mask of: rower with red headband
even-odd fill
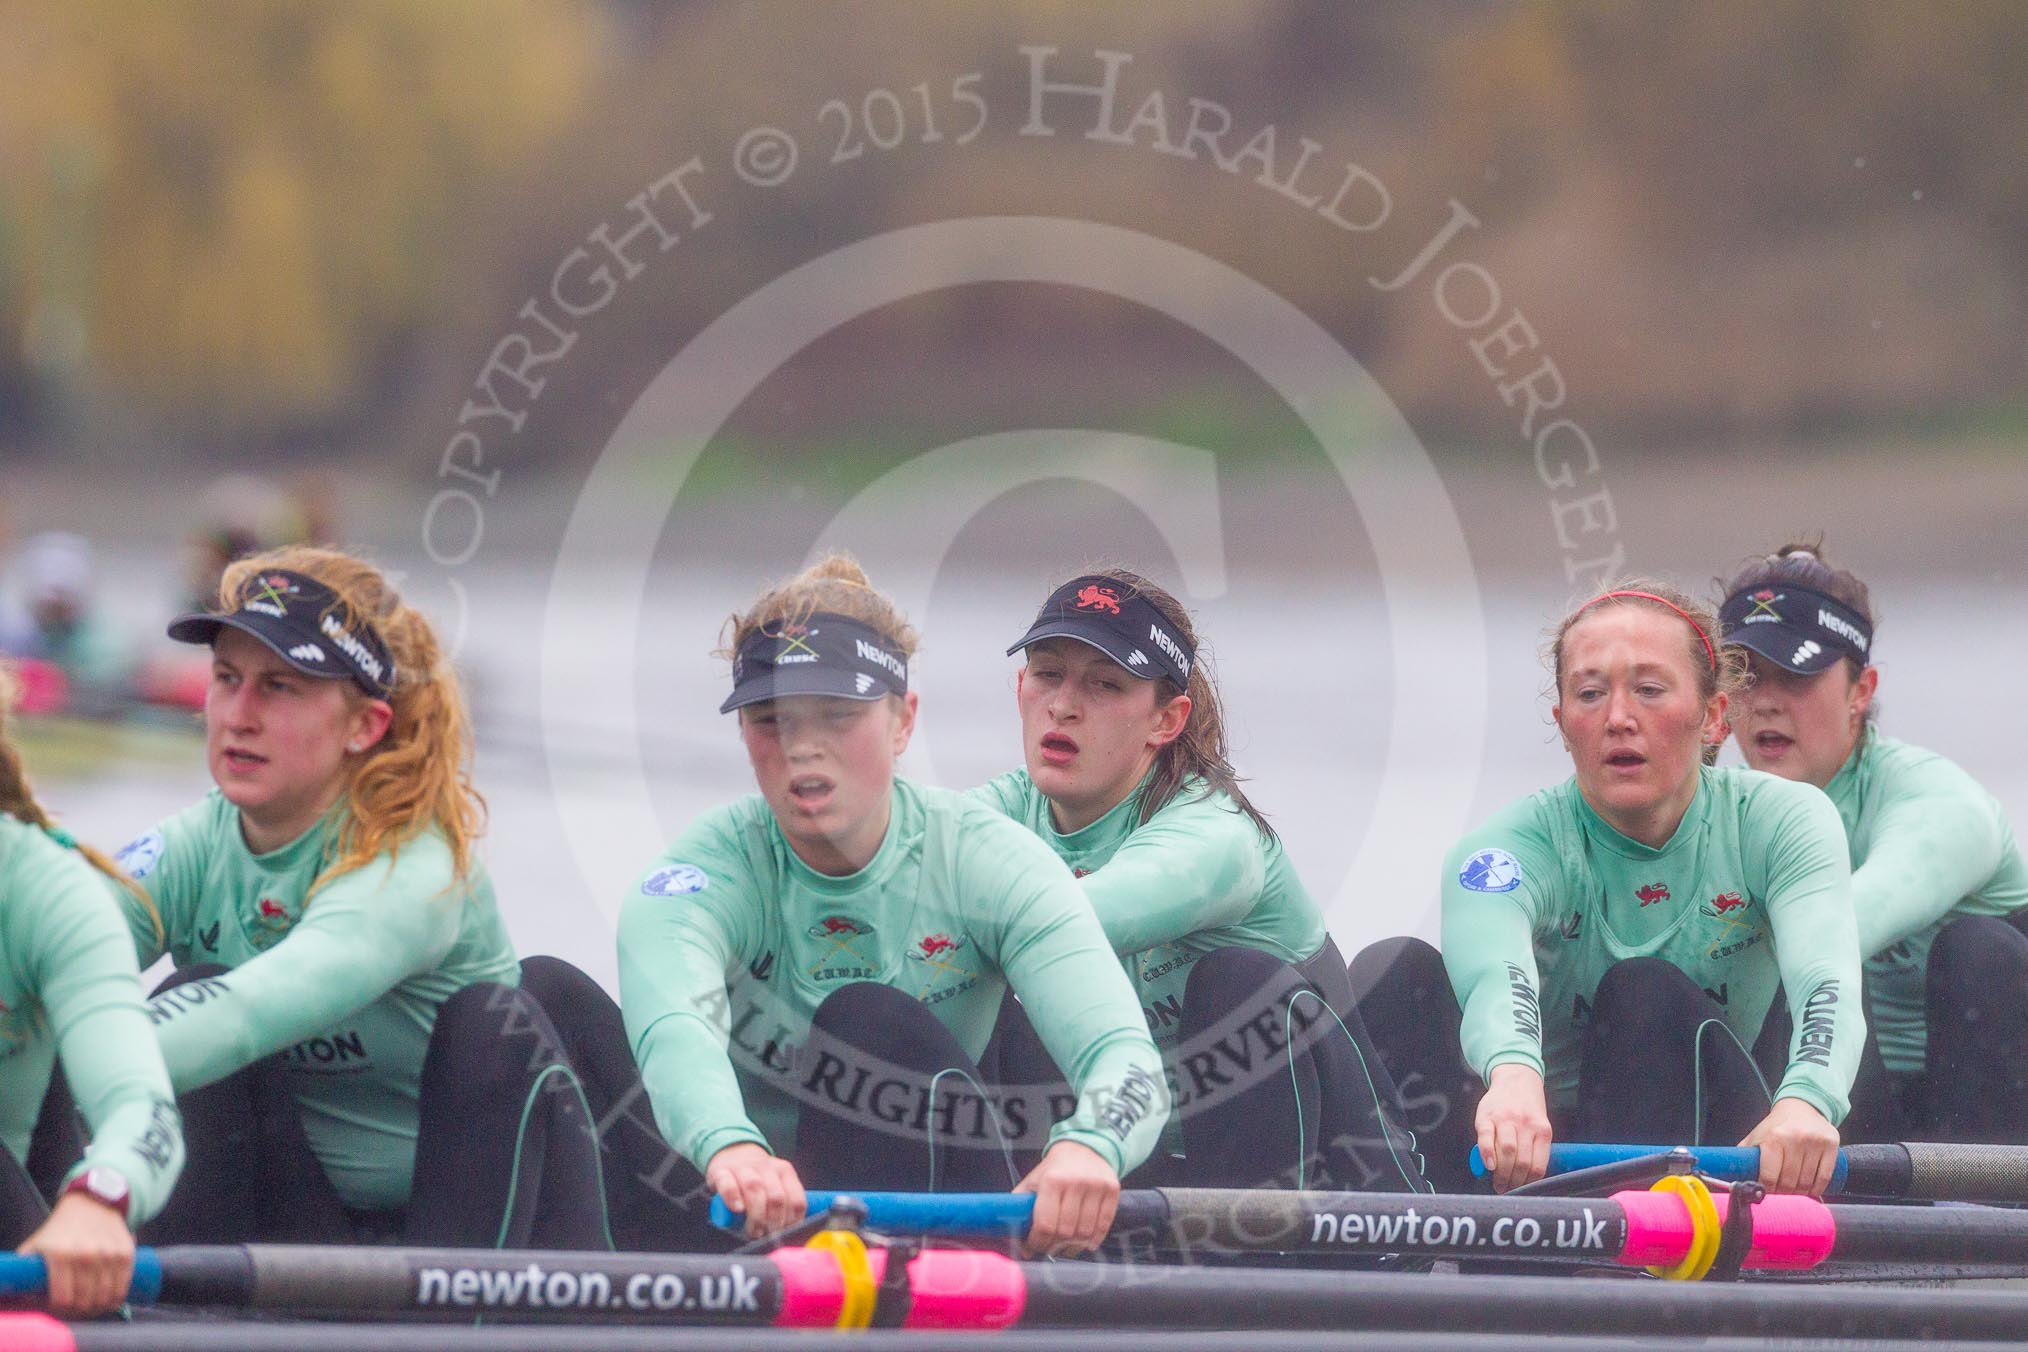
[[[1635,582],[1610,589],[1573,610],[1553,632],[1554,719],[1575,771],[1564,783],[1515,802],[1460,839],[1443,866],[1442,960],[1458,1003],[1423,971],[1439,959],[1413,940],[1370,997],[1430,1004],[1409,1026],[1454,1029],[1468,1067],[1485,1081],[1472,1132],[1502,1191],[1543,1175],[1550,1139],[1761,1146],[1763,1183],[1777,1190],[1821,1193],[1830,1180],[1863,1037],[1859,955],[1844,834],[1836,809],[1815,786],[1707,762],[1724,735],[1729,700],[1741,685],[1742,658],[1715,645],[1716,618],[1705,605],[1659,583]],[[1750,1052],[1781,985],[1791,995],[1795,1028],[1774,1084],[1765,1084]],[[1437,1064],[1457,1049],[1427,1046],[1419,1056]]]

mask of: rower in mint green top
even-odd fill
[[[1501,1064],[1520,1063],[1543,1073],[1553,1102],[1567,1109],[1576,1094],[1580,1028],[1601,977],[1618,960],[1645,955],[1667,959],[1712,994],[1739,1042],[1751,1046],[1782,982],[1798,1015],[1787,1069],[1771,1098],[1800,1098],[1836,1124],[1846,1112],[1864,1035],[1857,942],[1851,918],[1843,832],[1831,803],[1814,787],[1739,768],[1705,767],[1688,812],[1665,845],[1653,849],[1615,831],[1587,804],[1574,779],[1517,802],[1462,838],[1446,858],[1441,946],[1464,1010],[1462,1035],[1467,1061],[1482,1077]]]
[[[1849,838],[1853,901],[1876,1039],[1886,1069],[1906,1076],[1925,1071],[1930,1033],[1927,1008],[1931,949],[1945,925],[1960,917],[2005,917],[2028,905],[2028,872],[2005,814],[1996,800],[1952,761],[1881,735],[1870,723],[1880,674],[1871,661],[1874,627],[1869,590],[1854,573],[1830,565],[1816,540],[1789,544],[1749,564],[1729,582],[1722,611],[1726,643],[1746,650],[1755,677],[1733,720],[1736,740],[1753,768],[1822,786],[1837,807]]]
[[[1299,964],[1316,954],[1329,936],[1321,911],[1297,875],[1279,841],[1267,835],[1227,797],[1194,777],[1145,822],[1140,822],[1141,788],[1129,794],[1095,822],[1069,833],[1057,831],[1046,798],[1025,768],[1002,775],[970,792],[1029,829],[1075,872],[1114,952],[1121,956],[1158,1047],[1166,1052],[1179,1040],[1183,994],[1192,964],[1202,955],[1226,947],[1253,948]]]
[[[1081,1105],[1050,1137],[1086,1145],[1122,1174],[1144,1161],[1158,1138],[1167,1110],[1121,1112],[1122,1088],[1159,1082],[1155,1050],[1097,921],[1070,873],[1036,837],[968,796],[896,778],[887,832],[869,863],[844,877],[819,873],[797,857],[764,799],[751,795],[698,819],[643,875],[623,906],[619,930],[620,984],[627,1029],[662,1132],[700,1170],[724,1146],[750,1141],[785,1156],[793,1143],[798,1096],[820,1092],[797,1053],[819,1003],[840,986],[867,980],[904,990],[922,1002],[974,1058],[983,1052],[1008,984],[1021,993],[1046,1045],[1066,1070]]]
[[[0,812],[0,1144],[24,1163],[50,1079],[59,1056],[71,1091],[91,1130],[91,1143],[72,1177],[101,1165],[115,1171],[129,1186],[128,1223],[137,1225],[152,1218],[165,1203],[184,1163],[184,1142],[167,1072],[149,1031],[133,950],[117,909],[106,896],[106,881],[74,851],[56,842],[42,829]]]
[[[2001,805],[1963,770],[1945,758],[1885,736],[1868,727],[1847,761],[1825,788],[1843,820],[1850,846],[1853,903],[1865,966],[1873,1024],[1884,1063],[1892,1071],[1909,1075],[1923,1071],[1927,1044],[1926,979],[1928,950],[1943,926],[1959,916],[2006,916],[2028,905],[2028,869]]]
[[[475,861],[461,881],[442,836],[429,830],[373,861],[312,889],[336,856],[343,804],[295,841],[258,856],[244,843],[238,810],[216,791],[123,849],[120,860],[156,901],[166,934],[158,943],[144,910],[131,900],[126,911],[144,967],[167,951],[177,966],[214,962],[232,969],[228,974],[171,988],[148,1006],[178,1093],[213,1082],[262,1057],[281,1051],[311,1146],[345,1205],[360,1210],[396,1209],[408,1201],[414,1158],[421,1070],[438,1008],[455,992],[476,980],[518,985],[519,967],[484,868]]]

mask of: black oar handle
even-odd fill
[[[1847,1146],[1842,1152],[1848,1168],[1843,1190],[1847,1195],[1965,1202],[2028,1203],[2028,1147],[1990,1144],[1907,1143]]]
[[[1853,1145],[1845,1150],[1850,1170],[1845,1192],[1873,1196],[1918,1198],[1946,1201],[2028,1203],[2028,1147],[1984,1144],[1909,1143],[1890,1145]]]

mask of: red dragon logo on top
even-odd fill
[[[1635,894],[1644,907],[1670,899],[1670,893],[1665,884],[1659,883],[1650,883],[1638,889]]]
[[[931,962],[946,955],[955,953],[966,945],[967,940],[962,937],[955,939],[944,933],[931,933],[920,939],[915,948],[907,951],[907,956],[917,961]]]
[[[855,936],[872,934],[872,927],[841,916],[830,916],[822,919],[818,924],[811,927],[808,932],[811,938],[848,939]]]
[[[255,916],[256,926],[248,930],[248,936],[257,950],[265,950],[279,942],[290,932],[297,919],[281,902],[263,897],[258,900]]]
[[[1727,892],[1719,895],[1713,899],[1713,908],[1716,913],[1723,914],[1744,905],[1742,896],[1735,892]]]
[[[1109,612],[1116,615],[1120,613],[1120,603],[1116,592],[1112,588],[1100,586],[1096,584],[1087,584],[1077,594],[1075,607],[1079,609]]]

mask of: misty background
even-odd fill
[[[88,540],[93,604],[135,673],[174,672],[161,624],[184,602],[194,543],[231,527],[263,542],[318,535],[367,551],[458,640],[494,822],[485,850],[518,943],[611,976],[611,916],[626,880],[696,813],[751,788],[711,655],[724,617],[829,544],[853,548],[923,629],[924,720],[910,770],[961,787],[1019,763],[1009,644],[1053,583],[1100,559],[1140,567],[1184,594],[1213,650],[1241,765],[1348,950],[1389,932],[1433,933],[1439,853],[1472,820],[1569,772],[1548,731],[1540,631],[1610,571],[1654,572],[1696,589],[1801,532],[1874,588],[1884,730],[1958,759],[2021,819],[2027,811],[2022,514],[2028,483],[2028,10],[2009,3],[1424,4],[1236,3],[1161,6],[644,3],[0,3],[0,560],[0,591],[18,608],[35,579],[17,551],[48,530]],[[115,697],[23,721],[42,795],[82,834],[116,845],[209,787],[191,720],[138,675]]]

